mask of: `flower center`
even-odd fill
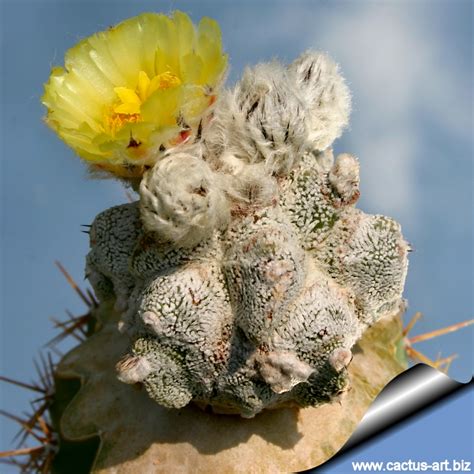
[[[180,78],[168,70],[150,79],[146,72],[140,71],[138,77],[138,82],[135,90],[125,87],[115,87],[114,91],[118,97],[118,101],[108,112],[105,117],[105,127],[109,133],[113,135],[125,124],[129,122],[137,122],[141,121],[140,109],[142,105],[152,93],[159,89],[165,89],[178,86],[181,84]]]

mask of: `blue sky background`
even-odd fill
[[[117,182],[88,180],[82,162],[42,122],[43,108],[40,103],[43,83],[47,80],[52,65],[62,65],[65,51],[84,37],[144,11],[169,12],[177,8],[190,14],[196,23],[203,15],[213,17],[220,23],[231,66],[228,83],[232,83],[240,76],[245,65],[276,58],[289,62],[306,49],[315,48],[328,52],[340,65],[353,93],[352,125],[335,144],[335,153],[350,152],[360,158],[362,196],[357,206],[368,212],[390,215],[401,222],[404,234],[415,250],[411,255],[405,294],[409,301],[408,317],[418,310],[424,314],[413,335],[473,317],[473,250],[472,33],[472,2],[468,1],[293,1],[153,1],[5,1],[1,2],[2,60],[1,79],[1,266],[0,373],[26,381],[34,377],[32,360],[43,344],[54,336],[48,317],[63,317],[65,308],[79,314],[85,308],[52,263],[58,258],[78,281],[82,281],[85,254],[88,250],[87,236],[80,232],[80,224],[89,224],[102,209],[127,201],[123,188]],[[469,329],[416,346],[431,357],[459,353],[449,375],[465,382],[473,373],[473,332]],[[18,413],[26,408],[31,395],[2,383],[0,387],[0,407]],[[1,419],[2,436],[0,450],[9,447],[15,427]]]

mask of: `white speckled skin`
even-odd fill
[[[352,348],[367,327],[400,304],[407,267],[407,247],[397,223],[387,217],[367,215],[353,207],[359,196],[359,169],[357,159],[345,153],[334,160],[329,146],[347,122],[350,95],[334,64],[320,53],[306,53],[287,68],[275,63],[247,70],[241,82],[216,105],[214,121],[202,131],[202,141],[170,151],[142,180],[140,202],[114,207],[98,215],[91,228],[91,250],[87,258],[87,274],[100,300],[116,298],[116,305],[123,313],[120,328],[131,336],[130,353],[116,365],[121,380],[127,383],[143,382],[151,397],[164,406],[179,408],[193,401],[210,405],[217,410],[251,417],[263,409],[292,404],[303,406],[327,403],[345,389]]]
[[[140,205],[141,217],[146,227],[155,231],[156,237],[165,242],[169,242],[178,247],[192,247],[211,235],[213,229],[221,227],[229,221],[229,208],[223,187],[219,185],[219,177],[200,156],[201,147],[194,147],[186,147],[181,151],[175,151],[166,156],[144,175],[140,185]]]

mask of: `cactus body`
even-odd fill
[[[145,174],[140,186],[140,201],[108,209],[95,218],[91,230],[91,250],[87,259],[87,274],[100,299],[116,299],[116,308],[122,313],[120,326],[131,342],[127,353],[117,365],[119,379],[127,383],[143,383],[151,398],[166,407],[182,408],[192,401],[217,411],[251,417],[264,409],[285,406],[316,406],[327,403],[347,389],[347,368],[352,358],[351,349],[368,328],[384,316],[398,311],[407,268],[407,245],[396,222],[384,216],[370,216],[353,207],[359,196],[359,169],[357,159],[346,153],[334,159],[329,145],[347,122],[349,94],[334,64],[326,56],[308,52],[287,67],[277,63],[262,64],[246,71],[241,81],[217,103],[213,121],[201,131],[202,140],[172,149]]]

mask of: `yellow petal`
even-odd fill
[[[94,58],[90,44],[86,41],[83,41],[66,53],[65,64],[67,70],[69,71],[73,69],[95,88],[104,98],[104,100],[111,100],[113,96],[113,92],[112,88],[113,84],[111,77],[107,72],[101,69]]]
[[[137,89],[138,87],[138,94],[142,102],[145,101],[148,94],[148,90],[150,85],[150,79],[147,74],[146,72],[141,70],[139,73],[138,84]]]
[[[157,35],[158,43],[155,58],[155,74],[159,74],[168,71],[179,74],[179,44],[176,27],[169,17],[159,16]]]
[[[144,121],[154,123],[159,126],[168,125],[175,125],[179,114],[179,106],[180,88],[159,89],[154,92],[141,107],[141,115]]]
[[[176,11],[171,17],[154,13],[146,13],[130,19],[81,41],[66,53],[64,68],[54,68],[44,90],[42,101],[47,108],[46,123],[84,159],[110,172],[125,177],[140,176],[144,168],[136,166],[137,162],[152,164],[157,160],[156,150],[163,144],[168,147],[181,142],[182,118],[192,127],[197,126],[212,100],[207,95],[207,85],[214,90],[221,82],[228,59],[222,52],[220,31],[217,22],[204,18],[197,29],[186,14]]]
[[[222,54],[220,46],[211,38],[206,34],[200,34],[198,41],[198,53],[204,65],[201,78],[204,84],[214,85],[219,81],[225,68],[227,60],[226,56]]]
[[[126,114],[131,115],[140,113],[140,104],[132,103],[124,103],[120,105],[113,108],[114,112],[118,114]]]
[[[155,74],[155,53],[158,46],[158,42],[159,40],[157,32],[159,29],[159,15],[152,13],[140,15],[140,33],[141,37],[140,56],[141,70],[147,73],[148,77],[152,78]]]
[[[184,83],[195,84],[203,84],[202,78],[203,65],[203,61],[196,53],[191,53],[181,58],[181,70],[182,78]]]
[[[202,87],[191,85],[183,88],[181,98],[182,105],[180,109],[180,112],[186,124],[192,127],[198,125],[203,113],[210,106],[210,98],[206,96]]]
[[[196,34],[194,26],[188,16],[182,12],[176,11],[173,15],[173,19],[176,26],[178,42],[179,44],[179,54],[182,56],[191,53],[195,47]]]
[[[140,104],[141,102],[139,97],[135,91],[131,89],[124,87],[116,87],[115,86],[114,91],[118,96],[122,102],[127,103],[129,103]]]

